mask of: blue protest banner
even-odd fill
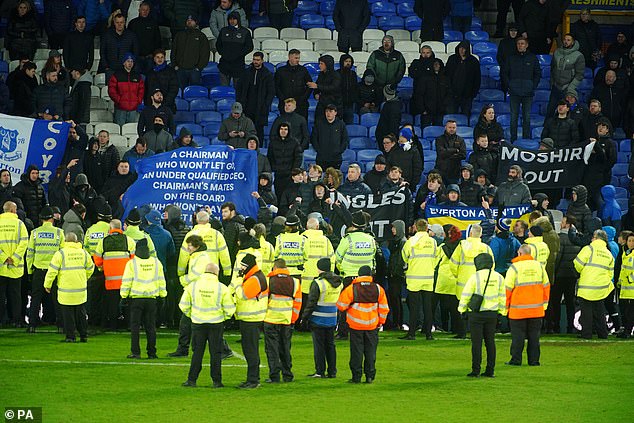
[[[19,181],[21,175],[29,165],[37,165],[40,171],[40,177],[45,185],[47,184],[62,160],[66,146],[70,124],[65,122],[26,118],[0,114],[0,168],[10,170],[13,181]]]
[[[181,208],[183,218],[190,224],[192,215],[200,207],[209,206],[214,217],[221,218],[221,205],[225,202],[233,202],[241,215],[257,217],[258,207],[257,202],[250,194],[257,190],[257,152],[244,149],[235,150],[226,146],[207,146],[202,148],[183,148],[163,153],[138,161],[135,166],[138,178],[125,194],[122,200],[126,215],[132,208],[147,205],[162,212],[166,205],[173,204]]]

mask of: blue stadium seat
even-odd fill
[[[537,90],[550,90],[551,86],[550,85],[550,81],[547,79],[541,78],[537,87]]]
[[[502,101],[496,101],[498,102],[493,102],[493,104],[494,110],[496,115],[507,114],[511,113],[510,112],[510,103]]]
[[[201,77],[201,84],[205,87],[209,89],[216,86],[220,85],[220,75],[218,74],[213,73],[211,74],[203,74]]]
[[[542,116],[531,116],[531,120],[530,123],[531,127],[535,128],[536,127],[543,127],[544,125],[545,118]]]
[[[234,103],[234,100],[228,99],[220,99],[216,104],[216,110],[219,112],[224,114],[230,112],[232,104]]]
[[[412,2],[402,2],[404,3],[400,3],[397,7],[397,12],[399,16],[406,18],[408,17],[415,16],[415,13],[413,7],[414,3]]]
[[[498,65],[493,65],[488,68],[488,76],[492,79],[496,81],[499,81],[500,79],[500,66]]]
[[[543,132],[543,127],[537,127],[532,129],[531,134],[533,138],[541,138],[542,130]]]
[[[309,150],[305,150],[303,153],[304,162],[315,162],[317,154],[315,150],[311,149],[307,149]]]
[[[318,14],[320,8],[318,3],[314,1],[299,0],[296,7],[295,12],[298,15],[314,14]]]
[[[378,29],[378,21],[376,17],[372,16],[370,16],[370,21],[367,28],[370,29]]]
[[[491,102],[502,102],[506,99],[503,91],[494,89],[481,89],[479,95],[479,100],[484,103]]]
[[[8,63],[5,61],[0,61],[0,73],[8,74],[9,70],[9,63]]]
[[[375,134],[376,128],[377,126],[375,125],[373,126],[371,126],[368,131],[368,135],[370,139],[375,140],[376,138]]]
[[[534,102],[548,102],[550,97],[550,91],[542,90],[535,90],[535,95],[533,99]]]
[[[619,182],[618,186],[629,189],[631,181],[629,177],[630,176],[624,176],[619,178]]]
[[[318,74],[319,72],[319,63],[317,62],[306,62],[308,63],[304,63],[303,65],[309,72],[310,73]]]
[[[373,141],[366,137],[353,137],[355,138],[350,138],[349,144],[351,149],[356,150],[361,150],[366,149],[373,148],[377,145]]]
[[[626,214],[628,211],[629,204],[629,200],[626,198],[617,198],[616,200],[621,210],[621,214],[622,216]]]
[[[472,42],[488,41],[489,39],[489,34],[485,31],[475,30],[473,31],[469,31],[464,34],[464,38]]]
[[[537,55],[538,60],[541,67],[548,66],[550,66],[550,64],[552,60],[552,56],[549,54],[540,54],[542,55]]]
[[[188,129],[192,132],[193,135],[203,135],[203,129],[200,125],[193,123],[185,123],[177,125],[176,130],[176,134],[179,134],[181,129],[184,127]]]
[[[388,2],[378,1],[380,2],[373,3],[370,7],[371,13],[375,16],[379,17],[388,16],[392,16],[396,15],[396,6],[393,4]]]
[[[583,91],[587,90],[589,91],[593,89],[593,80],[589,79],[583,79],[579,84],[577,88],[578,91]]]
[[[249,28],[254,29],[262,27],[266,27],[270,26],[269,20],[267,15],[261,16],[257,14],[252,14],[251,19],[249,19]]]
[[[213,137],[217,136],[218,133],[221,125],[221,122],[217,121],[219,122],[209,122],[205,124],[203,130],[203,134],[208,137]]]
[[[463,138],[470,137],[474,136],[473,135],[473,130],[471,127],[465,126],[458,126],[456,131],[457,135]]]
[[[406,18],[405,19],[405,29],[409,31],[413,31],[420,30],[422,22],[422,20],[417,16],[410,16]]]
[[[444,32],[443,41],[446,43],[456,41],[462,41],[463,39],[463,34],[459,31],[449,30],[445,30]]]
[[[428,126],[424,128],[423,129],[423,138],[427,139],[433,142],[434,139],[438,137],[444,133],[445,128],[441,126]],[[433,145],[432,143],[432,147],[433,149]]]
[[[612,171],[613,175],[618,177],[625,176],[628,174],[628,164],[622,163],[617,163],[613,166]]]
[[[368,133],[367,128],[366,126],[358,125],[347,125],[346,128],[347,128],[348,136],[352,138],[353,137],[367,137]]]
[[[381,150],[375,149],[367,149],[365,150],[361,150],[357,152],[357,160],[360,162],[364,163],[369,162],[373,162],[375,159],[377,155],[382,154]]]
[[[202,125],[206,125],[207,123],[214,122],[221,122],[222,120],[222,116],[219,112],[213,111],[201,111],[197,113],[196,114],[196,123],[198,123]]]
[[[626,152],[618,152],[617,155],[617,163],[629,163],[630,155],[630,153]]]
[[[369,127],[377,125],[380,115],[379,113],[367,113],[360,116],[360,123],[361,125],[369,128]]]
[[[473,30],[481,30],[482,28],[482,22],[481,18],[474,16],[473,15],[470,29]]]
[[[627,198],[629,197],[629,193],[628,190],[622,187],[615,187],[616,193],[616,198]]]
[[[198,135],[195,138],[195,142],[200,146],[206,146],[210,145],[210,141],[209,137]]]
[[[383,16],[378,18],[378,27],[383,30],[386,31],[393,29],[404,29],[405,22],[403,18],[398,16]]]
[[[357,155],[355,151],[351,149],[348,149],[343,152],[342,157],[343,161],[353,162],[356,161],[357,157]]]
[[[176,98],[175,101],[176,106],[177,110],[180,110],[185,111],[189,110],[189,101],[186,100],[181,98]]]
[[[584,70],[584,79],[593,79],[594,76],[593,71],[591,68],[586,67]]]
[[[479,54],[479,58],[481,67],[484,65],[498,65],[497,58],[496,60],[496,55],[493,53],[484,53],[480,55]]]
[[[514,145],[521,148],[535,150],[539,148],[539,141],[538,141],[531,139],[517,139],[514,143]]]
[[[478,42],[473,45],[472,50],[473,54],[480,55],[480,54],[491,53],[495,54],[497,51],[497,46],[495,43],[491,42],[484,41],[482,42]]]
[[[265,67],[272,73],[276,72],[275,71],[275,65],[269,62],[264,62],[263,65]]]
[[[502,126],[509,126],[510,124],[510,116],[511,115],[507,114],[496,115],[496,121]]]
[[[616,128],[613,135],[613,139],[618,140],[627,138],[627,137],[623,129],[621,128]]]
[[[206,87],[197,85],[192,85],[185,88],[183,92],[183,98],[187,99],[200,98],[207,98],[209,93]]]
[[[631,147],[631,140],[627,139],[626,139],[624,140],[623,140],[619,143],[618,148],[620,152],[630,152],[630,154],[632,150]]]
[[[215,110],[215,102],[207,98],[195,98],[190,102],[189,107],[191,111],[210,111]]]
[[[312,14],[301,15],[299,22],[299,26],[304,29],[319,28],[324,28],[324,20],[323,16]]]
[[[320,13],[323,17],[324,16],[332,15],[335,5],[335,1],[323,1],[319,6]]]
[[[218,65],[216,62],[210,61],[207,65],[201,72],[202,75],[213,74],[219,74]]]
[[[335,26],[334,21],[331,15],[325,17],[325,27],[331,30],[332,31],[336,29]]]
[[[211,89],[209,93],[209,98],[210,98],[216,101],[222,99],[235,99],[235,88],[228,86],[216,86]]]
[[[424,156],[425,162],[430,161],[435,161],[437,157],[437,152],[434,150],[427,150],[425,151],[424,152]],[[428,167],[426,166],[425,166],[426,168]],[[432,168],[427,168],[430,169]]]
[[[194,121],[195,119],[195,114],[194,112],[178,110],[174,116],[174,121],[177,123],[190,123]]]
[[[550,78],[550,66],[542,66],[541,69],[541,77],[544,78]]]

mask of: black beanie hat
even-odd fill
[[[147,259],[150,257],[150,253],[147,238],[143,238],[138,241],[137,241],[136,245],[135,256],[136,256],[142,259]]]
[[[250,269],[256,265],[256,257],[251,254],[247,254],[242,258],[241,263],[242,264],[246,265],[248,271],[249,268]]]
[[[361,276],[372,276],[372,270],[370,267],[370,266],[365,265],[361,267],[360,267],[358,271],[358,275]]]
[[[140,225],[141,223],[141,217],[139,212],[137,208],[133,208],[129,213],[126,219],[126,223],[130,225]]]
[[[535,225],[531,227],[530,227],[529,231],[533,236],[538,237],[543,235],[543,229],[539,226]]]
[[[331,262],[329,258],[322,258],[318,260],[317,265],[318,270],[322,271],[327,272],[331,270]]]
[[[353,226],[359,228],[363,228],[366,226],[366,222],[365,217],[362,211],[357,211],[352,214],[352,222]]]

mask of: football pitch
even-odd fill
[[[495,378],[468,378],[471,345],[469,340],[454,340],[447,334],[436,334],[436,341],[427,341],[420,337],[415,341],[398,340],[398,332],[381,332],[377,357],[377,375],[374,384],[349,384],[349,341],[337,341],[338,374],[336,379],[313,379],[306,376],[314,371],[310,333],[295,333],[292,346],[294,382],[271,385],[264,382],[268,375],[263,339],[260,345],[262,387],[254,390],[235,389],[246,377],[246,364],[239,355],[223,361],[223,389],[211,389],[207,352],[197,389],[180,387],[186,379],[190,358],[167,358],[166,354],[176,349],[177,337],[175,331],[160,331],[157,338],[158,360],[126,360],[130,348],[129,333],[102,334],[90,337],[88,343],[59,343],[63,336],[45,328],[35,335],[9,329],[0,330],[0,407],[42,407],[43,422],[368,422],[372,421],[389,422],[634,422],[634,341],[582,341],[571,335],[542,337],[541,367],[512,367],[503,365],[509,358],[510,335],[496,336],[498,354]],[[232,349],[241,354],[238,332],[227,332],[226,337]],[[142,335],[141,344],[144,358],[145,339]]]

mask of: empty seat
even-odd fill
[[[102,86],[106,85],[105,77],[105,73],[99,73],[94,76],[93,83],[98,86]]]
[[[390,35],[394,38],[395,42],[402,41],[411,41],[411,35],[408,30],[400,29],[392,29],[387,31],[386,30],[386,35]]]
[[[318,62],[320,55],[318,52],[312,51],[306,51],[302,52],[301,57],[302,61],[313,62]],[[337,61],[337,58],[335,58],[335,61]]]
[[[315,14],[319,13],[319,5],[316,1],[299,0],[297,3],[297,7],[294,12],[299,15],[311,14]]]
[[[479,95],[480,101],[485,102],[497,102],[504,101],[506,95],[501,90],[491,89],[481,89]]]
[[[207,98],[195,98],[190,102],[189,106],[189,110],[194,112],[203,111],[210,111],[215,110],[215,102]]]
[[[203,132],[205,136],[214,138],[213,137],[217,136],[218,133],[221,125],[220,121],[216,122],[209,122],[204,125]]]
[[[398,16],[383,16],[378,19],[378,26],[382,29],[388,31],[394,29],[404,29],[404,19]]]
[[[217,101],[216,106],[216,110],[222,114],[230,112],[232,104],[234,103],[234,100],[228,99],[224,98],[226,99],[221,99]]]
[[[423,137],[430,140],[433,140],[438,137],[444,133],[445,128],[441,126],[428,126],[424,128],[423,129]]]
[[[355,63],[367,63],[369,58],[370,54],[369,52],[357,51],[359,52],[351,52],[350,54],[354,59]]]
[[[102,122],[100,123],[96,123],[94,129],[95,127],[95,134],[99,133],[100,131],[104,130],[110,133],[111,134],[116,134],[120,135],[121,133],[121,128],[118,124],[109,122]],[[92,117],[91,120],[93,120]]]
[[[117,134],[113,134],[111,133],[109,137],[109,140],[111,144],[117,147],[121,147],[125,150],[127,150],[128,146],[128,140],[125,136]]]
[[[203,129],[200,125],[193,123],[183,123],[176,126],[176,134],[179,134],[182,128],[186,128],[191,131],[192,135],[203,135]]]
[[[443,119],[443,124],[445,125],[446,124],[448,120],[455,120],[458,126],[462,125],[464,126],[468,126],[468,120],[467,116],[460,114],[446,114]]]
[[[532,150],[537,150],[539,147],[539,140],[535,139],[517,139],[514,143],[513,145],[518,147],[521,148]]]
[[[177,111],[175,115],[174,114],[174,119],[177,124],[180,123],[190,123],[194,121],[195,119],[195,112],[187,111]]]
[[[195,139],[196,144],[197,144],[202,147],[202,146],[206,146],[210,145],[210,139],[206,136],[197,135]]]
[[[306,34],[304,30],[300,28],[283,28],[280,32],[279,38],[288,41],[294,39],[304,39],[306,38]]]
[[[137,133],[137,123],[131,122],[133,123],[128,123],[124,124],[121,128],[121,134],[125,136],[126,135],[136,135]]]
[[[279,37],[279,34],[277,29],[272,27],[258,27],[260,28],[256,28],[253,32],[253,38],[256,39],[261,40],[274,38],[275,39]]]
[[[444,54],[446,53],[446,45],[443,43],[439,41],[422,41],[421,46],[425,45],[429,46],[436,55],[439,53]]]
[[[496,53],[497,51],[497,46],[495,43],[489,42],[478,42],[473,45],[472,50],[473,54],[477,54]]]
[[[357,157],[357,155],[355,151],[351,149],[348,149],[343,152],[342,157],[343,161],[353,162],[356,161]]]
[[[371,140],[370,138],[364,137],[356,137],[350,139],[350,148],[356,150],[370,149],[376,147],[376,143]],[[351,136],[350,134],[350,130],[348,129],[349,136]]]
[[[486,31],[482,31],[476,30],[474,31],[468,31],[464,34],[464,38],[472,42],[484,41],[488,41],[489,39],[489,35]]]
[[[369,127],[377,125],[380,115],[379,113],[366,113],[360,116],[360,123],[361,125],[369,128]]]
[[[383,38],[385,34],[383,30],[375,29],[365,29],[363,33],[363,39],[364,41],[377,40],[381,41]]]
[[[189,103],[187,100],[180,98],[176,98],[175,101],[176,106],[177,110],[189,110]]]
[[[279,50],[287,50],[287,45],[286,41],[282,40],[274,39],[267,39],[262,41],[261,45],[261,49],[266,51]]]
[[[616,198],[628,198],[629,196],[628,190],[622,187],[615,187],[616,193]]]
[[[617,155],[617,163],[629,163],[630,155],[630,153],[628,152],[618,152]]]
[[[449,30],[445,30],[444,32],[443,41],[450,42],[459,41],[463,40],[463,34],[459,31]]]
[[[371,13],[375,16],[379,17],[388,16],[392,16],[396,15],[396,6],[393,4],[388,2],[378,1],[380,2],[373,3],[370,7]]]
[[[197,85],[194,85],[186,87],[185,88],[183,92],[183,98],[188,99],[199,98],[204,97],[208,97],[208,91],[206,87]]]
[[[535,95],[533,99],[534,102],[548,102],[550,97],[550,91],[542,90],[535,90]]]
[[[315,150],[311,149],[309,149],[303,152],[304,163],[310,162],[314,163],[316,159],[317,154]]]
[[[281,63],[285,65],[288,58],[288,53],[287,51],[279,50],[275,50],[277,51],[273,51],[269,52],[269,62],[274,64],[276,65]]]
[[[332,33],[330,29],[324,28],[311,28],[307,30],[307,39],[312,41],[313,40],[329,40],[333,39]]]
[[[403,52],[412,52],[419,53],[419,46],[417,42],[413,41],[410,41],[403,40],[399,41],[396,41],[395,45],[395,49],[400,51]]]
[[[305,29],[318,28],[324,28],[324,18],[319,15],[307,14],[301,16],[299,21],[301,28]]]
[[[552,56],[549,54],[539,54],[541,55],[537,55],[538,60],[541,67],[548,66],[550,65],[552,60]]]
[[[212,88],[209,93],[209,97],[214,100],[225,99],[235,99],[235,88],[228,86],[218,86]],[[191,109],[191,103],[190,105],[190,111]]]
[[[367,137],[368,134],[367,127],[362,125],[346,125],[347,129],[348,135],[350,138],[355,137]]]
[[[318,39],[314,41],[314,48],[313,46],[314,51],[322,53],[322,52],[331,51],[336,51],[337,49],[337,41],[328,39]]]
[[[210,122],[222,122],[222,116],[219,112],[213,111],[200,111],[196,113],[195,119],[196,123],[203,125]]]
[[[415,13],[413,8],[414,4],[413,2],[404,2],[397,5],[397,12],[399,16],[406,18],[408,17],[415,16]]]
[[[480,66],[481,65],[495,65],[499,64],[497,62],[496,55],[492,53],[483,53],[479,55]]]
[[[373,162],[375,159],[377,155],[382,154],[381,150],[375,149],[367,149],[365,150],[361,150],[357,152],[357,160],[360,162],[364,163],[369,162]]]
[[[335,5],[335,1],[325,1],[321,3],[319,7],[320,13],[323,16],[332,15]]]
[[[294,40],[290,40],[288,43],[288,50],[295,49],[297,49],[301,51],[312,51],[314,46],[312,41],[308,40],[296,39]]]
[[[613,166],[612,170],[612,174],[615,176],[619,177],[628,175],[628,166],[630,166],[626,163],[617,163]]]

